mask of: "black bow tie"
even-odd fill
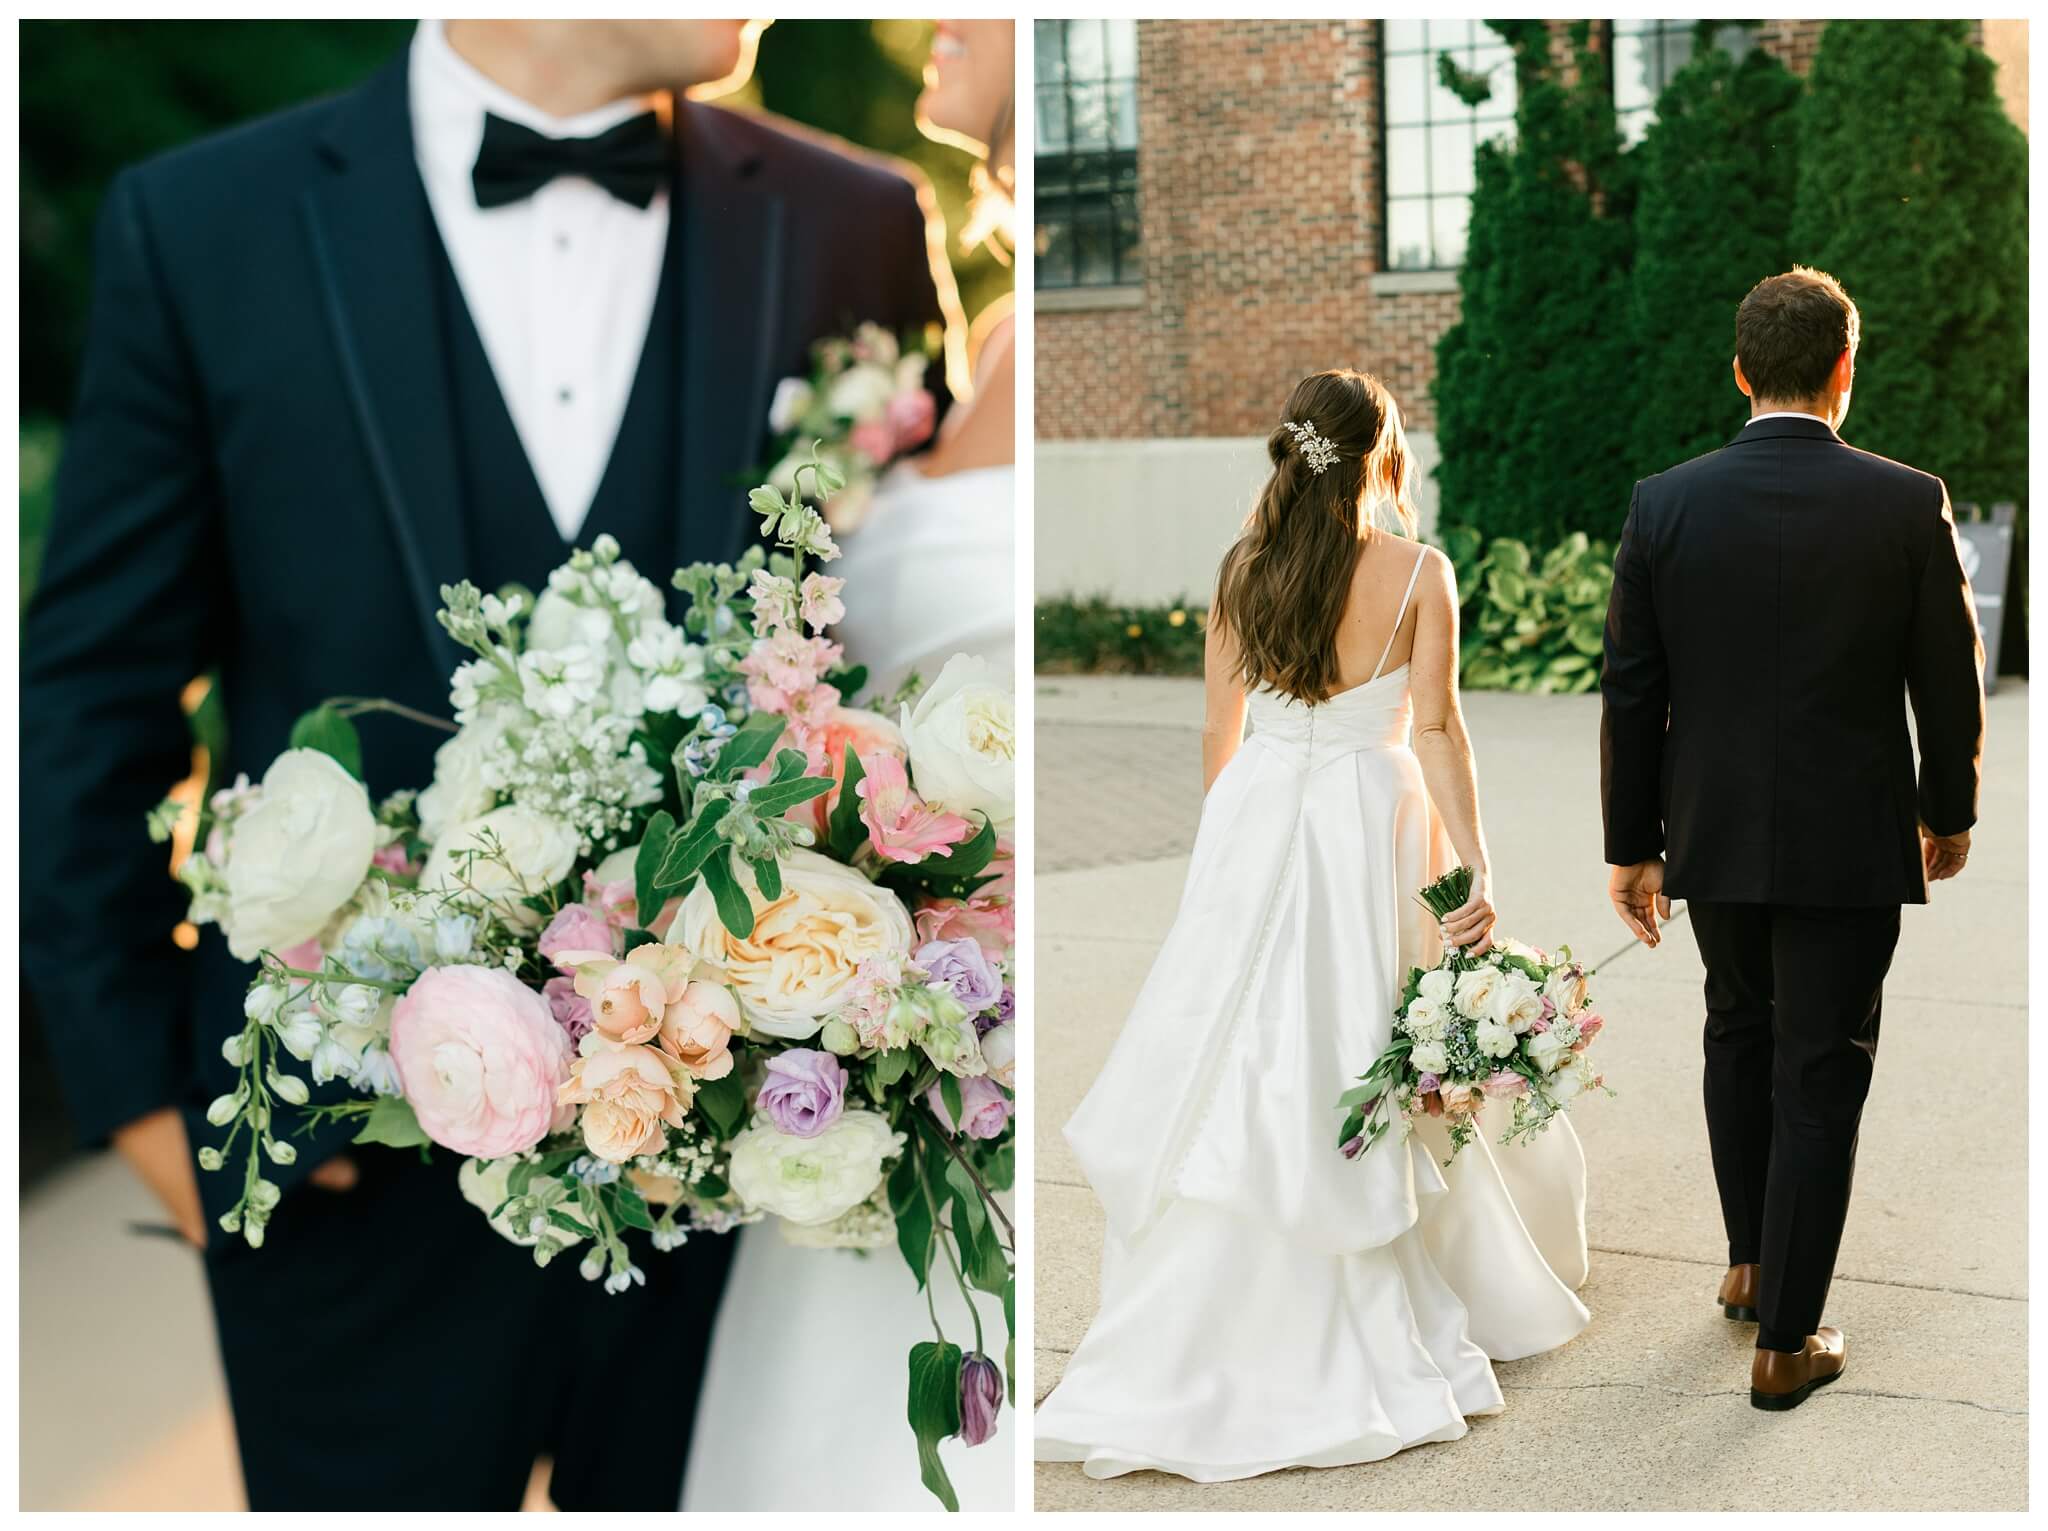
[[[650,110],[589,138],[552,138],[487,112],[482,143],[471,175],[477,206],[488,209],[521,201],[558,176],[578,176],[591,180],[622,201],[646,209],[670,173],[670,144],[657,114]]]

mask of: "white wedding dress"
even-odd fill
[[[940,1510],[920,1481],[916,1445],[907,1420],[907,1358],[911,1345],[933,1337],[924,1297],[894,1246],[867,1253],[798,1248],[771,1221],[745,1228],[718,1315],[684,1483],[684,1510]],[[932,478],[903,463],[884,478],[864,522],[844,539],[844,555],[830,571],[846,578],[847,619],[835,632],[852,661],[870,668],[870,691],[884,695],[914,668],[929,682],[952,653],[979,654],[1006,668],[1014,649],[1014,468],[1005,465]],[[972,1449],[955,1437],[939,1451],[964,1511],[1013,1508],[1017,1421],[1006,1403],[994,1438]],[[972,1350],[975,1324],[942,1259],[933,1268],[933,1291],[946,1339]],[[1007,1332],[999,1301],[976,1293],[984,1348],[1001,1365]]]
[[[1567,1121],[1523,1147],[1501,1148],[1496,1117],[1450,1167],[1443,1131],[1428,1120],[1405,1144],[1390,1134],[1354,1162],[1338,1154],[1336,1098],[1391,1041],[1391,1018],[1408,967],[1438,960],[1440,938],[1415,893],[1455,863],[1409,743],[1411,709],[1406,665],[1310,707],[1264,691],[1248,698],[1253,731],[1207,794],[1179,914],[1102,1073],[1065,1131],[1108,1217],[1098,1315],[1035,1419],[1037,1459],[1078,1462],[1095,1478],[1154,1468],[1202,1482],[1242,1478],[1287,1467],[1356,1464],[1466,1433],[1466,1418],[1500,1411],[1504,1401],[1490,1365],[1562,1346],[1590,1321],[1575,1292],[1587,1274],[1583,1152]]]

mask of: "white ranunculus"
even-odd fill
[[[847,1109],[830,1127],[811,1139],[785,1135],[758,1118],[731,1144],[728,1179],[732,1190],[747,1208],[772,1213],[803,1226],[830,1223],[869,1198],[881,1182],[885,1163],[903,1150],[904,1138],[878,1113]]]
[[[1412,1066],[1420,1073],[1431,1073],[1441,1075],[1447,1066],[1446,1049],[1440,1041],[1418,1042],[1410,1052],[1409,1059]]]
[[[794,431],[814,400],[814,391],[807,380],[788,376],[778,383],[771,404],[769,415],[769,428],[779,436]]]
[[[1542,1017],[1544,1008],[1541,992],[1534,980],[1521,970],[1508,970],[1501,973],[1502,980],[1490,999],[1490,1017],[1518,1035],[1525,1033]]]
[[[1458,975],[1455,983],[1454,994],[1456,1008],[1469,1019],[1476,1021],[1490,1018],[1492,1002],[1503,978],[1501,971],[1487,964]]]
[[[739,881],[752,903],[756,923],[749,937],[737,938],[724,928],[708,885],[700,879],[683,901],[664,938],[716,966],[740,1000],[749,1031],[788,1040],[809,1040],[841,1005],[861,961],[874,957],[907,957],[915,935],[910,916],[896,896],[855,870],[812,851],[794,850],[781,858],[782,894],[771,903],[762,899],[750,868],[739,871]]]
[[[242,961],[254,960],[261,951],[288,949],[314,937],[355,894],[368,873],[375,850],[376,824],[364,786],[329,755],[311,749],[290,749],[277,758],[266,773],[255,802],[237,815],[229,839],[226,907],[222,922],[232,953]]]
[[[1482,1053],[1494,1060],[1509,1057],[1516,1050],[1518,1040],[1514,1032],[1499,1021],[1488,1019],[1479,1022],[1474,1031],[1474,1042]]]
[[[901,719],[914,785],[924,799],[956,814],[983,812],[1001,829],[1014,818],[1017,741],[1012,684],[979,656],[955,655]]]
[[[1556,1026],[1549,1030],[1526,1038],[1525,1049],[1532,1062],[1545,1073],[1553,1072],[1571,1056],[1572,1035],[1566,1027]]]
[[[421,792],[416,803],[422,837],[433,845],[453,826],[481,817],[495,805],[498,793],[486,778],[485,765],[502,742],[509,720],[509,708],[489,707],[436,750],[433,784]]]
[[[1438,967],[1425,972],[1419,981],[1418,990],[1420,997],[1439,1007],[1449,1004],[1452,998],[1455,976],[1449,969]]]
[[[541,922],[540,912],[524,907],[523,898],[542,893],[567,877],[574,865],[579,847],[576,833],[559,819],[508,804],[454,828],[435,845],[421,874],[420,889],[464,895],[471,892],[497,905],[507,923],[519,928],[536,928]]]

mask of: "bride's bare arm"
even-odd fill
[[[1236,753],[1242,741],[1246,709],[1245,690],[1236,665],[1236,649],[1224,624],[1212,616],[1205,638],[1205,713],[1203,733],[1204,794]]]
[[[1431,549],[1416,591],[1417,625],[1410,664],[1410,684],[1414,707],[1413,744],[1427,789],[1460,860],[1475,871],[1472,898],[1443,921],[1444,935],[1455,944],[1485,950],[1494,921],[1488,855],[1480,816],[1475,761],[1461,711],[1458,692],[1458,604],[1453,569],[1443,554]]]

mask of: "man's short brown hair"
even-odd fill
[[[1832,275],[1802,266],[1761,281],[1741,300],[1736,321],[1736,356],[1756,398],[1784,401],[1808,401],[1821,393],[1838,356],[1857,344],[1861,324],[1856,306]]]

